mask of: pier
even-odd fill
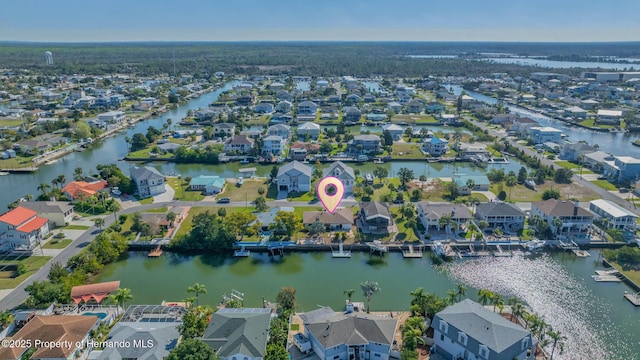
[[[624,298],[628,300],[630,302],[635,306],[640,306],[640,292],[634,293],[629,293],[625,291]]]
[[[423,257],[422,248],[419,244],[418,249],[417,251],[412,244],[408,245],[408,249],[402,251],[404,259],[405,258],[421,258]]]
[[[156,248],[149,252],[148,257],[157,257],[161,256],[163,252],[160,244]]]
[[[383,255],[389,251],[388,247],[386,245],[382,245],[382,241],[376,240],[371,243],[367,243],[367,244],[369,248],[370,254],[378,254],[382,256]]]
[[[332,249],[332,257],[335,258],[351,258],[351,251],[345,251],[343,248],[343,244],[344,243],[340,242],[339,247],[340,248],[336,251]]]
[[[238,249],[234,251],[234,257],[246,257],[250,256],[250,250],[247,250],[244,245]]]

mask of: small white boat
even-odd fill
[[[543,240],[539,240],[535,239],[537,240],[532,240],[526,243],[525,248],[529,251],[537,251],[541,250],[545,247],[546,243],[547,242]]]
[[[9,172],[0,171],[0,176],[10,175],[9,174]]]
[[[433,243],[433,247],[432,248],[435,254],[436,254],[443,257],[447,255],[446,254],[444,246],[442,242],[438,241],[434,241]]]

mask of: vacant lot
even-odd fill
[[[12,278],[0,278],[0,289],[13,289],[33,274],[48,262],[52,258],[47,256],[31,256],[29,257],[17,258],[13,260],[8,259],[0,261],[0,269],[2,269],[2,265],[12,264],[15,265],[23,264],[26,268],[26,272],[18,277]]]
[[[188,185],[183,180],[185,179],[180,179],[176,177],[168,178],[168,183],[175,191],[174,198],[179,200],[188,201],[202,201],[205,197],[201,191],[192,191],[188,190]]]
[[[220,198],[227,197],[231,199],[231,201],[246,201],[251,202],[255,200],[260,195],[258,192],[258,188],[262,187],[265,191],[263,196],[267,197],[267,191],[269,188],[269,184],[267,184],[265,180],[254,180],[248,179],[244,180],[242,185],[238,186],[233,182],[228,181],[224,190],[221,194],[217,195],[218,200]]]
[[[71,239],[65,239],[61,240],[55,239],[53,239],[48,242],[42,246],[45,249],[62,249],[68,246],[72,241]]]
[[[525,202],[542,201],[542,195],[545,190],[553,188],[559,190],[561,199],[569,199],[574,198],[580,201],[589,201],[600,198],[598,194],[584,187],[574,183],[570,184],[558,184],[551,181],[546,181],[545,184],[540,185],[536,185],[536,191],[527,188],[523,185],[517,185],[511,188],[507,187],[505,183],[492,184],[490,189],[494,194],[499,195],[501,188],[507,195],[507,201],[516,202]]]

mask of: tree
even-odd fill
[[[516,297],[513,297],[509,298],[508,303],[510,305],[511,309],[511,320],[513,320],[513,317],[519,318],[523,314],[524,308],[524,306],[520,300]]]
[[[399,170],[398,175],[400,179],[402,186],[405,187],[406,183],[410,181],[414,178],[414,171],[404,167],[400,169]]]
[[[110,297],[117,305],[122,307],[122,309],[126,309],[125,308],[126,301],[131,300],[134,298],[131,294],[131,290],[127,288],[120,288],[114,293],[110,295]]]
[[[255,206],[255,207],[258,212],[264,212],[270,209],[269,208],[268,206],[267,206],[265,198],[261,196],[259,196],[259,198],[258,196],[254,202]]]
[[[324,232],[325,228],[324,224],[318,220],[317,220],[309,226],[309,234],[313,236],[320,234]]]
[[[97,218],[93,220],[95,225],[96,226],[101,230],[102,228],[105,224],[105,219],[103,218]]]
[[[461,301],[463,296],[466,294],[467,287],[463,284],[460,284],[460,283],[456,285],[456,290],[458,298],[458,301]]]
[[[238,235],[240,235],[240,240],[242,240],[250,223],[256,220],[256,216],[254,214],[242,212],[234,212],[225,217],[225,222],[228,226],[229,231],[233,232],[237,238]]]
[[[547,189],[543,192],[542,197],[543,200],[547,200],[552,198],[555,199],[559,199],[560,197],[560,193],[558,189],[550,188],[548,189]]]
[[[377,166],[373,171],[373,175],[379,179],[381,183],[384,178],[388,177],[388,171],[385,167],[379,166]]]
[[[517,178],[514,173],[513,175],[511,172],[506,176],[505,181],[505,183],[508,188],[509,186],[509,200],[511,200],[511,193],[512,187],[516,185],[517,183]]]
[[[200,305],[199,304],[199,295],[202,294],[206,294],[207,292],[206,286],[202,284],[196,282],[195,284],[187,288],[186,290],[189,294],[193,293],[196,299],[195,298],[196,306]]]
[[[181,336],[186,339],[191,339],[203,336],[208,324],[210,318],[213,313],[213,309],[208,306],[191,306],[183,316],[182,320],[182,324],[178,325],[178,330]]]
[[[486,306],[493,297],[493,292],[490,291],[485,289],[479,289],[478,292],[478,301],[484,306]]]
[[[392,146],[393,144],[393,137],[390,131],[388,130],[384,130],[383,133],[383,146]]]
[[[52,187],[46,183],[42,182],[37,188],[37,190],[41,191],[43,196],[45,196],[47,195],[47,191]]]
[[[561,354],[564,350],[564,342],[567,338],[558,331],[554,331],[550,328],[547,334],[550,338],[552,341],[552,349],[550,357],[550,360],[553,360],[554,355],[556,347],[560,348],[560,352]]]
[[[351,299],[356,290],[353,289],[347,289],[349,290],[344,290],[343,293],[345,295],[348,297],[348,302],[351,303]]]
[[[176,213],[172,211],[170,211],[166,216],[166,220],[173,226],[174,223],[177,217]]]
[[[263,195],[265,194],[265,188],[263,186],[259,186],[257,190],[258,194],[262,196]]]
[[[296,289],[292,287],[282,287],[278,293],[276,297],[276,302],[278,303],[280,312],[287,311],[295,311],[297,306],[296,299]]]
[[[370,280],[364,281],[366,282],[361,283],[361,288],[363,292],[363,296],[367,299],[367,313],[370,313],[370,304],[371,298],[374,294],[378,293],[382,290],[381,289],[378,284],[378,283]]]
[[[527,177],[527,171],[525,167],[523,165],[519,170],[517,178],[517,182],[520,184],[522,184],[526,181]]]
[[[144,134],[140,133],[135,133],[131,141],[131,151],[136,151],[144,149],[149,143],[148,139]]]
[[[66,176],[63,174],[59,175],[58,175],[56,179],[57,179],[57,182],[60,186],[61,188],[66,182]]]
[[[106,202],[105,209],[108,212],[113,212],[114,216],[114,221],[116,221],[117,217],[117,211],[121,210],[120,209],[120,206],[118,202],[113,199],[111,199]]]
[[[151,227],[148,223],[144,222],[138,226],[139,230],[139,232],[143,237],[152,236]]]
[[[561,168],[562,169],[557,169],[554,174],[554,181],[557,183],[571,183],[571,179],[574,174],[572,170],[571,169]]]
[[[277,177],[277,176],[279,169],[277,165],[274,165],[271,170],[270,173],[270,181],[272,184]]]
[[[273,344],[268,344],[266,350],[265,359],[274,360],[288,360],[290,359],[289,354],[286,348],[281,344],[275,344],[271,343]]]
[[[75,128],[75,135],[77,139],[87,139],[91,137],[91,129],[87,123],[85,122],[77,122]]]
[[[422,198],[422,190],[418,189],[415,189],[411,192],[412,196],[412,201],[420,201]]]
[[[301,231],[303,227],[302,220],[299,215],[293,212],[278,211],[276,215],[274,224],[272,225],[274,230],[284,233],[290,239],[296,232]]]
[[[470,193],[472,192],[476,185],[475,181],[472,179],[468,179],[465,184]]]
[[[51,282],[56,283],[61,283],[63,279],[64,279],[69,275],[69,271],[61,264],[59,262],[55,262],[53,263],[52,263],[48,274],[47,277]]]
[[[445,293],[447,294],[447,299],[449,304],[455,304],[457,300],[458,295],[456,291],[454,290],[449,290]]]
[[[13,323],[14,319],[14,317],[13,313],[9,310],[5,310],[0,312],[0,329],[4,329],[8,326]]]
[[[215,360],[219,359],[214,350],[208,345],[200,340],[191,338],[188,338],[183,340],[173,349],[168,354],[167,360]]]
[[[225,217],[227,213],[225,208],[219,208],[217,212],[217,215],[221,217],[222,218],[224,218]]]

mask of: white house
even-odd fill
[[[543,144],[547,142],[560,143],[561,141],[561,134],[562,136],[561,130],[555,128],[549,127],[536,127],[538,126],[529,128],[529,136],[534,144]]]
[[[224,144],[223,148],[225,152],[231,152],[233,151],[245,154],[252,149],[254,144],[254,140],[244,135],[234,135],[227,139]]]
[[[110,111],[108,112],[102,113],[97,116],[98,120],[103,123],[105,123],[116,124],[126,120],[126,117],[124,112],[120,111]]]
[[[520,208],[513,204],[504,202],[492,202],[476,204],[475,216],[478,220],[486,222],[489,229],[500,229],[506,231],[514,232],[524,228],[525,218],[526,215]]]
[[[622,119],[623,113],[621,110],[610,110],[600,109],[597,113],[597,123],[604,124],[611,124],[615,125],[619,124],[621,119]]]
[[[432,324],[434,331],[434,344],[431,351],[448,359],[459,359],[531,360],[535,359],[536,340],[532,337],[531,333],[520,326],[487,309],[480,304],[469,299],[465,299],[458,303],[450,306],[439,312],[435,315]]]
[[[146,198],[159,195],[165,192],[165,177],[158,170],[152,167],[145,166],[143,167],[137,167],[131,168],[130,173],[132,181],[135,183],[139,198]]]
[[[269,114],[273,112],[274,110],[274,105],[270,103],[262,102],[264,103],[260,103],[254,107],[254,112],[259,113]]]
[[[308,166],[297,161],[293,161],[279,168],[276,180],[277,187],[279,191],[283,191],[288,193],[293,191],[300,192],[307,192],[310,190],[312,169]]]
[[[283,124],[277,124],[270,126],[267,131],[267,135],[270,136],[278,136],[283,138],[288,139],[291,134],[291,127],[287,125]]]
[[[299,104],[298,105],[298,114],[301,115],[315,115],[317,111],[318,107],[318,106],[315,102],[309,101],[304,101]]]
[[[18,207],[5,213],[0,216],[0,249],[7,250],[11,249],[30,250],[34,249],[38,244],[49,232],[48,219],[43,217],[38,217],[37,212],[21,206]]]
[[[323,170],[323,177],[332,176],[337,178],[341,180],[344,186],[345,191],[344,196],[353,194],[353,187],[356,181],[356,177],[353,168],[347,165],[340,161],[337,161],[332,163],[329,167]]]
[[[389,131],[394,140],[398,140],[401,139],[404,132],[404,130],[401,126],[394,124],[388,124],[382,126],[383,131]]]
[[[572,236],[579,235],[575,239],[576,241],[585,240],[580,235],[585,235],[592,223],[593,215],[590,211],[579,206],[579,202],[551,199],[544,201],[532,202],[530,216],[540,216],[543,220],[547,222],[550,228],[559,235],[568,235]],[[557,226],[553,220],[557,217],[562,223]]]
[[[607,220],[603,222],[607,228],[626,229],[624,228],[634,229],[638,227],[638,216],[634,213],[610,201],[602,199],[598,199],[590,202],[589,210],[601,218]]]
[[[321,129],[320,125],[312,122],[307,122],[297,127],[297,133],[299,138],[304,138],[304,136],[308,134],[311,138],[312,139],[317,140],[318,137],[321,131]]]
[[[286,138],[281,137],[279,136],[271,135],[263,138],[263,144],[262,153],[263,155],[270,154],[277,156],[282,155],[286,147]]]
[[[417,211],[418,217],[427,231],[431,228],[441,230],[442,226],[439,220],[444,216],[449,216],[456,224],[454,228],[457,230],[460,225],[467,225],[471,218],[471,215],[468,208],[461,204],[456,204],[444,202],[428,202],[424,201],[417,204]],[[452,224],[448,224],[445,226],[449,226]]]
[[[448,141],[435,136],[425,139],[425,140],[422,146],[423,150],[433,156],[440,156],[444,154],[449,150]]]
[[[342,208],[337,210],[333,213],[329,213],[325,211],[307,211],[303,213],[303,224],[308,227],[317,222],[319,222],[323,224],[326,230],[339,230],[346,231],[350,230],[354,221],[353,214],[351,208]]]
[[[68,202],[58,201],[26,201],[24,202],[20,202],[20,206],[37,212],[38,216],[48,219],[51,226],[50,227],[56,226],[63,227],[73,219],[74,214],[73,207]]]
[[[277,112],[284,113],[289,113],[291,110],[292,106],[293,106],[291,102],[286,100],[282,100],[284,101],[281,101],[277,104],[275,109]]]

